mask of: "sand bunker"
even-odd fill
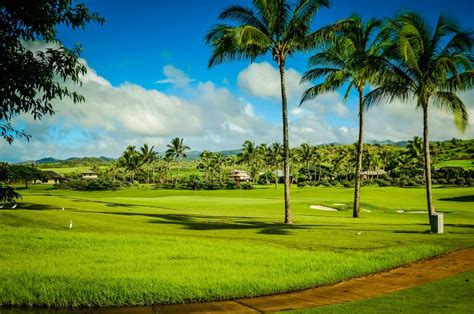
[[[332,205],[337,206],[343,206],[348,204],[340,203],[335,203]]]
[[[415,214],[424,214],[427,212],[425,211],[411,211],[401,210],[397,210],[397,213]]]
[[[325,211],[338,211],[338,209],[333,208],[320,205],[311,205],[310,208],[313,209]]]
[[[371,213],[372,211],[368,209],[362,209],[362,211],[366,212]]]

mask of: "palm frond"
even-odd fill
[[[233,20],[239,23],[239,26],[244,25],[249,25],[254,27],[258,29],[264,33],[268,36],[269,35],[265,25],[256,15],[251,9],[242,6],[236,5],[228,8],[222,12],[219,16],[220,19],[228,19]]]
[[[458,129],[463,133],[466,129],[468,124],[469,118],[466,106],[462,101],[456,94],[452,92],[447,92],[439,91],[433,94],[433,104],[439,109],[453,114],[455,124]]]

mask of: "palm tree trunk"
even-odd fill
[[[289,152],[289,145],[288,124],[287,103],[285,87],[285,68],[284,70],[285,62],[284,57],[280,57],[279,61],[280,79],[281,87],[282,107],[283,129],[283,145],[284,155],[283,159],[284,169],[284,192],[285,214],[285,224],[292,224],[292,214],[290,204],[290,175]]]
[[[359,135],[357,149],[356,164],[355,183],[354,194],[353,215],[354,219],[359,217],[360,197],[360,191],[361,171],[362,165],[363,143],[363,137],[364,115],[364,108],[363,104],[364,100],[363,95],[363,89],[359,87],[358,92],[359,90]]]
[[[431,221],[431,216],[435,213],[435,209],[433,205],[432,196],[431,168],[430,152],[429,143],[428,120],[428,106],[426,103],[423,107],[423,134],[424,156],[424,166],[426,189],[426,193],[429,221]]]

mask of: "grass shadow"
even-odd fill
[[[474,225],[472,224],[445,224],[445,226],[447,226],[459,228],[463,228],[474,229]]]
[[[466,195],[464,196],[453,197],[447,198],[441,198],[438,200],[443,201],[462,202],[474,202],[474,195]]]
[[[160,224],[167,224],[180,225],[189,230],[197,230],[201,231],[212,230],[246,230],[257,229],[259,234],[276,235],[290,235],[292,230],[301,229],[307,229],[309,225],[289,225],[282,223],[277,223],[257,221],[252,220],[247,217],[239,217],[217,216],[195,215],[167,214],[149,214],[141,213],[119,212],[99,212],[105,214],[131,216],[143,216],[153,218],[149,223]]]
[[[62,209],[56,206],[54,206],[45,204],[29,203],[28,203],[18,202],[16,208],[12,208],[12,205],[5,206],[1,209],[8,210],[58,210]]]

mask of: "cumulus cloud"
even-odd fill
[[[422,111],[416,109],[414,104],[402,103],[397,100],[389,104],[380,105],[369,110],[366,115],[366,133],[367,139],[388,139],[396,141],[409,139],[415,136],[422,136],[423,130],[423,122]],[[441,111],[430,105],[429,114],[429,131],[431,140],[444,140],[453,137],[466,139],[470,139],[474,138],[474,92],[466,92],[459,95],[468,109],[470,119],[467,130],[463,134],[456,129],[452,116],[449,112]]]
[[[41,158],[47,156],[62,158],[74,156],[96,156],[105,155],[115,157],[119,155],[127,145],[141,145],[146,142],[160,149],[174,136],[185,137],[186,142],[194,149],[212,149],[236,147],[247,138],[260,135],[265,132],[267,123],[256,115],[251,104],[241,100],[225,88],[217,88],[213,82],[198,82],[196,86],[189,90],[187,97],[168,95],[153,89],[146,89],[139,85],[126,82],[118,86],[114,86],[88,66],[88,73],[82,78],[83,86],[71,85],[68,87],[81,93],[86,99],[85,103],[74,104],[70,99],[56,100],[52,103],[57,114],[45,117],[40,121],[33,121],[30,116],[23,116],[15,122],[19,125],[24,125],[27,131],[33,135],[32,141],[28,143],[21,140],[16,140],[12,146],[0,141],[1,160],[25,160]]]
[[[280,75],[279,70],[266,61],[261,63],[253,63],[239,73],[237,78],[237,82],[240,89],[253,96],[277,99],[281,99]],[[294,69],[290,68],[286,70],[285,77],[287,97],[290,99],[295,98],[299,98],[304,90],[310,86],[307,82],[300,85],[301,74]]]

